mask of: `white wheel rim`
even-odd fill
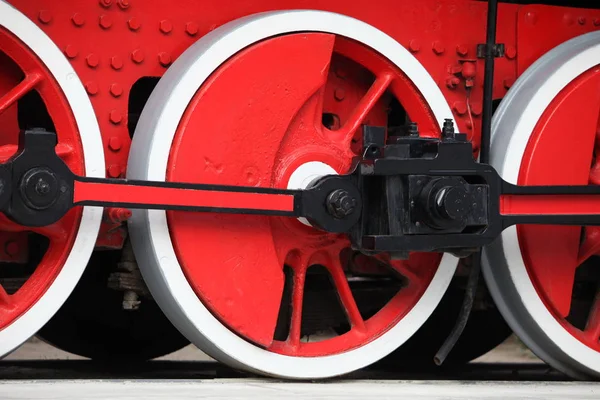
[[[60,50],[45,33],[24,15],[5,2],[0,0],[0,25],[16,36],[36,54],[53,76],[61,88],[71,108],[80,133],[84,157],[86,176],[93,177],[104,177],[105,166],[103,148],[100,132],[93,109],[83,86],[77,75]],[[30,309],[11,324],[0,331],[0,357],[5,355],[20,345],[39,330],[59,309],[73,290],[84,270],[94,247],[102,216],[102,208],[92,207],[84,207],[79,228],[72,248],[63,267],[50,287]]]
[[[547,309],[531,281],[520,250],[516,226],[503,231],[500,239],[486,249],[483,269],[490,291],[510,326],[536,354],[556,368],[573,376],[582,377],[589,374],[600,375],[600,353],[588,347],[567,332]],[[572,81],[586,71],[600,63],[600,32],[594,32],[574,39],[552,50],[528,69],[519,79],[502,102],[494,117],[492,130],[491,163],[506,181],[516,184],[528,141],[542,115],[555,97]]]
[[[171,243],[165,211],[135,211],[130,223],[132,243],[144,277],[153,295],[165,313],[186,337],[211,356],[234,367],[275,376],[303,379],[331,377],[357,370],[380,359],[394,350],[412,336],[431,314],[447,289],[457,265],[457,259],[449,255],[444,256],[437,272],[422,297],[408,314],[396,325],[383,335],[362,347],[340,354],[323,357],[291,357],[269,352],[253,345],[238,336],[221,324],[200,301],[183,274]],[[135,133],[128,168],[128,178],[165,181],[168,159],[175,132],[188,104],[210,74],[229,58],[251,44],[281,34],[312,31],[336,34],[359,41],[379,52],[400,68],[415,84],[429,104],[441,127],[445,118],[450,118],[452,114],[439,88],[422,65],[405,49],[390,37],[370,25],[342,15],[318,11],[282,11],[254,15],[226,24],[203,38],[183,54],[160,81],[143,112]]]

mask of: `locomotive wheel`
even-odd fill
[[[599,229],[562,226],[518,226],[507,229],[495,243],[487,249],[484,273],[491,292],[507,321],[524,342],[541,358],[557,369],[577,378],[600,377],[600,296],[598,290],[599,278],[596,255],[600,254]],[[491,163],[508,182],[526,185],[579,185],[600,183],[598,163],[600,91],[600,32],[594,32],[574,39],[550,51],[524,73],[502,102],[494,117]]]
[[[104,177],[104,161],[101,138],[93,110],[82,84],[66,59],[49,38],[26,17],[4,2],[0,0],[0,130],[0,157],[3,162],[16,153],[20,129],[41,127],[58,132],[57,152],[75,173],[96,177]],[[92,252],[101,221],[102,210],[97,208],[85,208],[72,211],[55,225],[36,229],[24,228],[10,221],[4,216],[0,218],[0,232],[25,235],[29,261],[25,264],[3,264],[0,268],[0,356],[7,354],[37,332],[61,306],[75,286],[83,271]]]
[[[143,112],[135,134],[128,169],[128,178],[277,187],[306,187],[313,178],[333,172],[346,173],[360,147],[362,123],[386,124],[387,97],[396,98],[412,121],[417,122],[423,135],[440,135],[442,121],[453,114],[432,78],[410,53],[387,35],[360,21],[337,14],[314,11],[268,12],[243,18],[215,30],[191,47],[169,70],[157,86]],[[273,376],[302,379],[329,377],[351,372],[377,361],[400,346],[426,321],[447,289],[458,261],[450,255],[412,254],[408,261],[387,262],[391,274],[385,279],[400,283],[397,291],[371,315],[361,314],[339,254],[351,245],[343,235],[326,234],[293,219],[234,215],[196,214],[147,210],[136,212],[130,222],[131,239],[144,277],[156,301],[184,335],[209,355],[236,368]],[[314,341],[305,339],[306,315],[334,306],[331,301],[341,305],[346,333]],[[348,114],[334,114],[325,107],[327,96],[345,97],[329,85],[332,80],[350,81],[350,70],[359,70],[355,77],[365,88],[359,96],[346,93],[355,106]],[[316,268],[330,278],[336,295],[316,304],[307,300]],[[290,294],[289,308],[285,304],[285,292]]]

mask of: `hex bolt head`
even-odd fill
[[[89,54],[86,58],[87,65],[91,68],[95,68],[98,67],[99,63],[99,57],[96,55],[92,53],[93,54]]]
[[[73,15],[71,19],[73,24],[77,27],[80,27],[84,25],[85,23],[85,19],[82,14],[78,13],[73,14]]]
[[[109,139],[109,146],[110,150],[117,152],[121,149],[122,145],[120,138],[116,136],[114,136]]]
[[[76,58],[79,53],[75,46],[71,45],[67,45],[67,46],[65,49],[65,54],[69,59],[73,59]]]
[[[129,8],[130,6],[130,1],[128,0],[118,0],[118,3],[117,3],[120,9],[125,10]]]
[[[119,84],[115,83],[113,83],[110,88],[110,92],[113,97],[119,97],[123,94],[123,90],[121,86]]]
[[[135,31],[139,30],[141,28],[141,24],[137,18],[133,17],[128,20],[128,26],[130,30]]]
[[[101,28],[107,30],[111,28],[113,22],[112,21],[111,17],[107,15],[101,15],[99,19],[99,24]]]
[[[169,53],[163,52],[162,52],[158,54],[159,62],[165,68],[171,65],[172,61],[172,59]]]
[[[123,118],[120,112],[116,110],[112,110],[109,117],[111,122],[116,125],[120,124],[122,122],[122,118]]]
[[[468,55],[468,47],[465,45],[459,44],[456,49],[458,55],[464,57]]]
[[[117,56],[113,56],[111,59],[111,67],[116,70],[120,70],[123,66],[123,62],[121,58]]]
[[[190,22],[186,24],[186,33],[191,36],[195,36],[197,35],[199,31],[199,25],[193,22]]]
[[[328,197],[326,203],[327,210],[330,215],[337,219],[342,219],[349,216],[355,212],[357,202],[355,198],[350,195],[347,191],[342,189],[339,189],[332,192]]]
[[[421,45],[419,41],[415,39],[414,39],[409,42],[409,50],[414,53],[419,52],[421,48]]]
[[[160,31],[164,34],[168,34],[172,32],[173,26],[171,22],[167,20],[162,20],[159,25]]]
[[[85,85],[86,90],[88,94],[92,96],[98,94],[99,88],[96,82],[87,82]]]
[[[437,55],[442,55],[445,51],[445,47],[442,42],[438,41],[434,41],[436,42],[433,42],[432,47],[433,52]]]
[[[50,11],[46,10],[41,10],[38,15],[38,18],[41,23],[45,24],[49,24],[52,20],[52,15]]]
[[[144,60],[144,56],[145,57],[143,52],[141,49],[137,49],[133,51],[131,55],[132,61],[137,64],[141,64]]]

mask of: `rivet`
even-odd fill
[[[172,31],[173,27],[171,22],[167,20],[162,20],[160,23],[160,31],[164,34],[168,34]]]
[[[463,57],[468,55],[468,47],[464,45],[458,45],[456,49],[458,55]]]
[[[517,49],[513,46],[507,46],[505,50],[505,57],[512,60],[516,58],[517,53]]]
[[[444,53],[445,52],[445,48],[443,44],[439,41],[435,41],[432,45],[432,49],[435,54],[440,55]]]
[[[415,39],[414,39],[409,42],[409,50],[414,53],[419,52],[421,48],[421,45],[419,41]]]
[[[92,68],[96,68],[99,64],[99,58],[97,55],[93,54],[89,54],[86,58],[86,61],[89,67]]]
[[[109,139],[109,148],[113,151],[118,152],[121,148],[122,146],[121,141],[119,137],[114,136]]]
[[[111,0],[99,0],[100,5],[106,8],[108,8],[112,5],[113,1]]]
[[[110,113],[110,121],[114,124],[116,125],[121,123],[122,121],[122,117],[121,113],[116,110],[112,110]]]
[[[198,34],[199,28],[198,24],[197,24],[193,22],[190,22],[186,24],[186,33],[191,36],[194,36]]]
[[[121,86],[119,84],[115,83],[113,83],[110,88],[110,93],[115,97],[119,97],[123,94],[123,90]]]
[[[45,24],[49,24],[52,20],[52,16],[49,10],[41,10],[39,13],[38,18],[41,23]]]
[[[568,26],[570,26],[574,24],[575,22],[574,17],[570,14],[565,14],[563,18],[563,22]]]
[[[467,105],[465,104],[466,103],[461,101],[457,101],[453,103],[453,108],[456,113],[461,116],[466,114],[467,112]]]
[[[139,49],[137,49],[132,52],[131,57],[133,61],[134,62],[138,64],[142,63],[144,60],[144,56],[145,58],[143,51]]]
[[[593,21],[594,26],[600,26],[600,18],[595,18]]]
[[[111,59],[111,67],[116,70],[120,70],[123,66],[123,62],[121,58],[117,56],[113,56]]]
[[[72,45],[67,45],[67,46],[65,49],[65,54],[68,58],[72,59],[76,58],[78,54],[78,50]]]
[[[334,98],[338,101],[343,101],[345,97],[345,90],[341,88],[336,88],[334,91]]]
[[[118,3],[117,3],[120,9],[125,10],[129,8],[130,7],[130,3],[129,0],[118,0]]]
[[[578,18],[578,21],[579,25],[585,25],[587,21],[588,20],[584,17],[582,16]]]
[[[113,178],[117,178],[120,177],[121,173],[121,169],[118,165],[112,164],[114,165],[110,165],[107,170],[109,177]]]
[[[527,22],[533,25],[535,25],[537,21],[537,17],[535,13],[530,11],[529,13],[528,11],[525,17]]]
[[[88,94],[93,96],[97,94],[99,90],[98,85],[94,82],[93,81],[85,84],[85,87]]]
[[[15,241],[7,241],[5,245],[5,251],[8,255],[13,257],[18,255],[18,254],[20,250],[19,244]]]
[[[71,19],[73,24],[78,27],[80,27],[84,25],[85,23],[85,19],[82,14],[78,13],[74,13]]]
[[[101,28],[106,30],[110,28],[112,25],[112,19],[107,15],[101,15],[99,19],[99,24]]]
[[[130,30],[135,31],[139,30],[141,26],[141,24],[137,18],[133,17],[128,20],[128,26]]]

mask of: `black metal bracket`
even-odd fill
[[[505,44],[494,44],[490,46],[486,44],[478,44],[476,50],[477,58],[482,59],[486,59],[490,57],[497,58],[501,58],[505,57]]]

